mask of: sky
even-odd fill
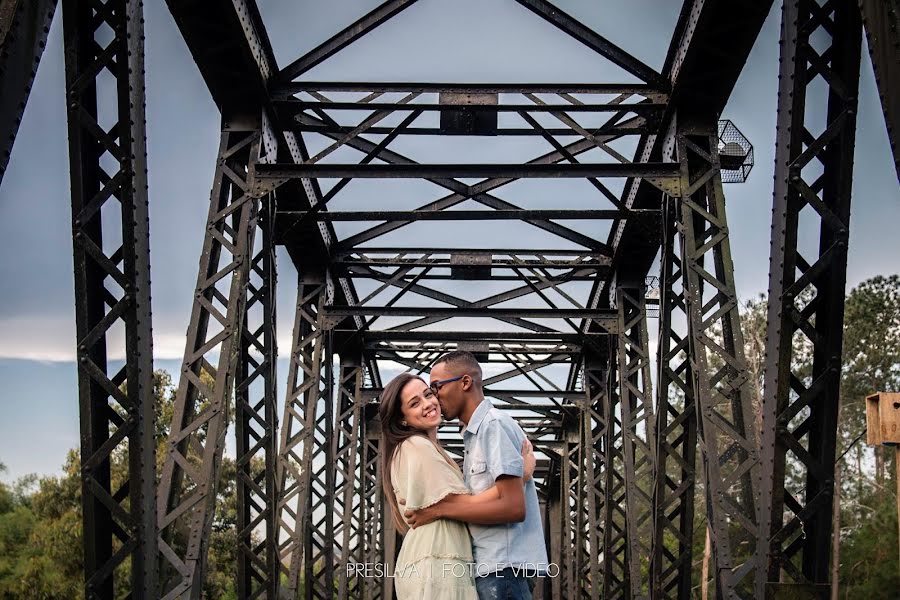
[[[67,450],[78,445],[78,428],[71,225],[60,9],[56,15],[0,192],[0,401],[0,460],[9,469],[2,477],[9,480],[28,473],[59,473]],[[150,196],[153,334],[156,366],[177,374],[184,346],[219,136],[219,114],[163,2],[145,4],[148,166]],[[374,32],[307,73],[308,80],[487,82],[630,82],[634,79],[509,0],[422,0]],[[766,291],[773,183],[780,8],[773,7],[722,117],[731,119],[754,144],[756,164],[747,182],[725,186],[738,296],[745,299]],[[875,275],[898,273],[900,196],[868,53],[863,49],[848,269],[849,287]],[[556,4],[659,71],[682,3],[659,0],[557,0]],[[313,1],[260,0],[259,5],[280,66],[286,65],[378,4],[373,0]],[[549,150],[538,141],[495,140],[464,149],[456,139],[437,144],[406,137],[395,148],[423,162],[523,161]],[[527,207],[587,208],[592,205],[577,182],[564,182],[552,192],[555,204],[546,203],[550,189],[532,181],[497,192]],[[381,188],[380,209],[405,209],[443,195],[422,182],[396,181]],[[437,223],[422,223],[379,241],[383,245],[402,240],[408,245],[460,245],[459,232]],[[288,350],[295,290],[281,284],[278,294],[278,337],[283,356]],[[358,208],[372,197],[371,182],[354,182],[334,200],[334,209]],[[465,234],[485,247],[496,234],[496,223],[465,223]],[[524,225],[503,224],[522,248],[547,242]],[[278,249],[280,283],[295,281],[296,273],[282,248]],[[366,227],[347,222],[336,227],[340,238]],[[283,390],[287,364],[282,357],[278,367]],[[577,222],[572,228],[588,232],[590,224]],[[462,297],[473,290],[454,290]],[[337,152],[334,161],[350,157]]]

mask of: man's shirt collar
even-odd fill
[[[470,418],[470,419],[463,432],[471,432],[472,434],[476,434],[480,425],[492,407],[491,402],[486,398],[484,398],[475,410]]]

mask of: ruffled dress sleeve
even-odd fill
[[[405,499],[405,509],[416,510],[435,504],[450,494],[471,494],[462,477],[461,472],[447,461],[429,440],[421,436],[414,436],[401,443],[395,463],[394,491],[398,499]]]

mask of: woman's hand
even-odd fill
[[[531,480],[536,466],[536,458],[533,452],[533,447],[527,436],[523,442],[521,451],[524,462],[524,469],[523,480],[527,481]]]
[[[416,510],[405,510],[404,515],[409,525],[412,529],[426,525],[436,520],[441,518],[441,514],[439,506],[440,502],[438,504]]]

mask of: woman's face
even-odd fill
[[[441,409],[437,399],[426,384],[422,380],[412,379],[402,388],[400,396],[402,420],[410,427],[421,430],[428,430],[436,428],[441,423]]]

